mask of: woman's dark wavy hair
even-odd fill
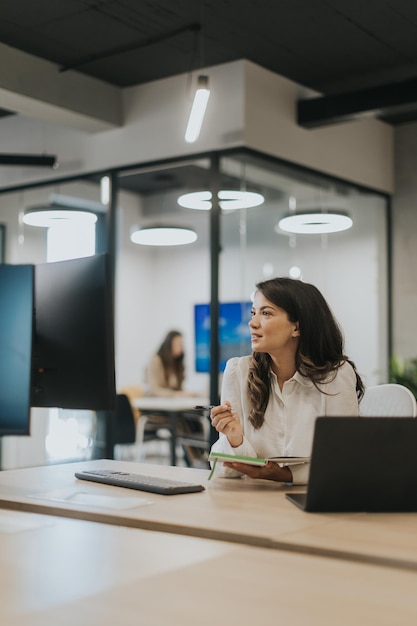
[[[362,398],[364,391],[364,386],[354,364],[344,353],[344,341],[340,327],[322,294],[314,285],[295,279],[280,277],[257,283],[256,287],[270,302],[286,311],[290,322],[298,322],[300,334],[296,355],[296,369],[301,375],[310,379],[319,391],[323,393],[318,384],[331,380],[336,376],[338,368],[345,362],[351,363],[356,375],[356,388],[358,400]],[[265,411],[269,401],[272,377],[271,358],[267,353],[253,352],[248,378],[248,394],[252,407],[249,418],[254,427],[258,428],[263,424]]]
[[[161,359],[164,369],[166,383],[169,383],[170,374],[174,374],[177,381],[177,390],[181,390],[185,376],[184,353],[176,357],[173,356],[172,351],[172,345],[173,339],[179,336],[182,337],[182,333],[176,330],[171,330],[166,336],[158,349],[157,353]]]

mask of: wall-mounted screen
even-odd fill
[[[252,304],[251,302],[229,302],[219,304],[219,333],[220,353],[219,372],[224,371],[227,360],[234,356],[243,356],[251,353],[250,329],[248,325]],[[194,308],[195,354],[195,367],[197,372],[209,373],[210,369],[210,304],[196,304]]]

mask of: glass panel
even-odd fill
[[[185,389],[205,396],[208,392],[208,374],[196,370],[196,346],[194,328],[195,305],[210,303],[210,256],[209,252],[210,236],[209,212],[184,208],[178,204],[179,196],[194,191],[207,189],[210,185],[210,160],[204,159],[179,163],[169,166],[139,169],[125,172],[119,176],[117,264],[116,271],[116,366],[118,387],[140,385],[143,392],[147,391],[146,369],[151,357],[158,349],[167,332],[174,329],[183,333],[186,371]],[[198,237],[196,241],[187,245],[169,246],[147,246],[134,244],[130,239],[131,232],[138,227],[156,226],[181,226],[195,231]]]
[[[257,282],[275,276],[292,276],[314,284],[320,289],[332,308],[344,331],[347,353],[356,363],[365,383],[370,385],[386,382],[388,351],[387,290],[386,202],[383,196],[364,191],[344,183],[334,181],[310,172],[304,172],[266,159],[244,156],[221,158],[221,172],[235,177],[235,188],[262,192],[266,201],[260,206],[237,211],[221,211],[222,250],[221,261],[220,302],[249,300]],[[322,211],[337,209],[348,213],[354,222],[352,228],[346,231],[322,235],[283,233],[277,226],[279,220],[287,214],[301,209]]]
[[[220,188],[226,191],[251,191],[265,195],[265,202],[257,207],[222,212],[220,220],[221,243],[219,276],[219,298],[222,305],[241,303],[240,307],[228,306],[221,311],[221,360],[248,352],[246,306],[258,280],[298,271],[302,279],[313,283],[322,291],[343,327],[347,352],[355,362],[367,385],[386,381],[388,353],[386,200],[384,196],[243,151],[220,158]],[[146,390],[146,366],[168,330],[177,329],[183,332],[186,358],[186,388],[201,395],[209,395],[209,376],[207,369],[207,335],[200,340],[207,328],[207,316],[197,320],[198,337],[195,315],[209,305],[211,289],[210,212],[181,207],[178,203],[178,196],[192,192],[210,190],[212,182],[211,162],[209,158],[125,171],[118,176],[120,190],[117,203],[116,272],[116,380],[118,388],[133,385]],[[44,263],[47,258],[47,238],[44,229],[25,226],[22,219],[24,208],[51,202],[53,198],[65,196],[87,203],[100,204],[100,174],[91,178],[58,185],[47,185],[14,193],[0,194],[0,221],[7,226],[8,245],[6,263]],[[326,235],[290,235],[275,231],[279,219],[287,213],[301,208],[321,210],[330,206],[345,209],[353,219],[353,227],[348,231]],[[130,235],[134,226],[156,225],[184,226],[195,230],[199,239],[190,245],[169,247],[146,247],[132,243]],[[42,458],[25,450],[20,455],[22,465],[37,465],[45,461],[45,450]],[[39,430],[41,408],[36,410],[34,432],[45,448],[46,427]],[[59,429],[54,427],[49,432],[48,446]],[[79,436],[89,438],[82,426]],[[71,416],[61,415],[66,423]]]
[[[7,263],[18,264],[24,263],[35,264],[93,255],[95,248],[95,224],[85,224],[72,227],[72,222],[58,219],[52,228],[43,228],[27,225],[23,221],[24,210],[45,207],[57,208],[66,207],[76,211],[82,207],[103,215],[104,209],[100,202],[100,187],[96,182],[81,180],[75,182],[34,188],[0,195],[0,218],[7,226],[9,241]],[[23,465],[35,465],[63,460],[75,460],[91,458],[92,440],[95,427],[95,414],[91,411],[85,411],[33,408],[31,415],[31,437],[16,438],[7,436],[2,443],[3,451],[2,459],[4,468],[22,465],[19,459],[24,459]]]

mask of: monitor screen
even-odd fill
[[[252,353],[250,337],[249,323],[252,304],[251,302],[229,302],[219,304],[219,332],[220,354],[219,371],[223,372],[228,359],[234,356],[242,356]],[[197,304],[194,308],[195,346],[195,363],[196,371],[206,373],[210,372],[210,304]]]
[[[113,311],[111,271],[108,254],[43,264],[35,266],[35,310],[34,323],[32,407],[55,407],[72,409],[115,410],[115,385]]]
[[[34,271],[32,265],[10,265],[0,264],[0,415],[0,436],[9,435],[30,435],[31,358],[33,315],[33,279]]]

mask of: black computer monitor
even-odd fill
[[[114,410],[116,401],[114,354],[113,307],[111,270],[108,254],[83,258],[35,265],[35,290],[34,336],[32,360],[33,373],[32,380],[32,407],[55,407],[71,409]]]
[[[34,285],[34,268],[30,265],[12,265],[0,264],[0,436],[9,435],[28,435],[30,431],[31,381],[31,360],[33,317]]]

